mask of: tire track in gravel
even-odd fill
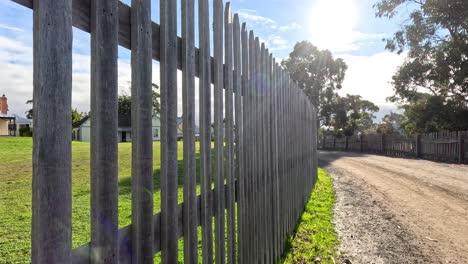
[[[342,243],[340,250],[355,263],[468,263],[468,166],[441,164],[433,162],[383,157],[381,156],[334,152],[320,152],[320,164],[334,179],[334,185],[337,195],[337,201],[335,209],[335,222],[338,234]]]

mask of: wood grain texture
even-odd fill
[[[182,57],[183,59],[183,110],[184,168],[184,211],[183,215],[184,231],[184,263],[198,263],[198,254],[197,221],[198,217],[197,214],[196,175],[195,130],[195,62],[194,35],[194,1],[186,0],[182,0],[182,29],[183,51]]]
[[[117,98],[118,94],[118,67],[117,63],[118,41],[118,0],[103,1],[91,0],[91,124],[91,174],[91,250],[90,254],[94,256],[92,263],[116,263],[118,258],[118,144],[117,136],[118,118],[117,114],[118,110]]]
[[[151,9],[150,0],[132,0],[131,27],[132,52],[131,54],[132,76],[131,92],[132,100],[131,110],[132,126],[132,238],[132,250],[131,258],[133,263],[153,263],[153,251],[152,244],[154,239],[152,222],[153,214],[153,165],[152,122],[152,71],[151,48]]]
[[[224,43],[225,67],[226,71],[225,78],[226,87],[225,92],[225,166],[225,176],[227,184],[227,188],[228,198],[226,208],[227,206],[227,263],[236,263],[236,245],[235,241],[236,235],[235,212],[234,174],[234,127],[233,82],[233,24],[230,3],[226,3],[224,18],[224,32],[225,39]]]
[[[160,2],[161,34],[161,95],[161,174],[161,200],[162,226],[161,231],[162,263],[177,263],[178,250],[177,229],[177,165],[177,88],[177,52],[177,2],[172,0]]]
[[[253,96],[254,130],[254,135],[253,139],[254,143],[254,152],[253,157],[254,167],[253,171],[254,175],[254,190],[255,194],[254,203],[255,226],[254,235],[255,233],[254,241],[256,249],[255,254],[255,258],[257,262],[262,263],[263,256],[262,245],[262,230],[263,224],[261,220],[261,191],[260,193],[261,185],[261,157],[261,128],[260,117],[261,113],[260,102],[261,78],[260,44],[259,37],[255,37],[254,56],[254,89]]]
[[[34,3],[35,9],[33,13],[33,62],[33,85],[34,133],[33,138],[32,223],[32,251],[31,259],[32,263],[71,263],[71,205],[72,201],[71,182],[71,119],[70,115],[72,83],[72,23],[71,19],[72,5],[71,1],[36,0]]]
[[[256,60],[255,37],[253,31],[249,31],[249,65],[250,69],[249,74],[249,91],[247,96],[248,100],[248,112],[249,114],[248,119],[249,133],[248,137],[249,155],[249,184],[250,188],[249,193],[249,217],[248,224],[250,228],[249,233],[249,252],[248,261],[252,260],[256,261],[255,256],[258,244],[256,240],[256,231],[257,227],[256,218],[256,201],[257,203],[256,194],[256,171],[255,152],[256,148],[255,143],[255,98],[256,82],[257,78],[255,70],[256,70]]]
[[[242,157],[243,162],[242,167],[243,167],[241,180],[243,185],[243,204],[240,208],[242,212],[242,218],[240,222],[242,235],[239,237],[239,244],[240,249],[239,254],[239,263],[247,263],[250,242],[249,237],[249,212],[250,204],[249,200],[250,180],[249,174],[250,170],[249,147],[248,143],[249,139],[250,123],[248,119],[249,117],[248,113],[249,109],[250,88],[249,71],[250,66],[249,63],[249,42],[246,24],[243,22],[241,32],[242,58],[242,74],[241,78],[242,84],[242,88],[241,86],[243,96],[242,101],[242,139],[243,143],[241,146],[243,150]]]
[[[213,0],[213,32],[214,64],[214,112],[215,165],[214,167],[215,197],[215,201],[217,212],[215,219],[215,255],[216,263],[225,263],[225,226],[224,201],[222,198],[224,191],[224,183],[225,179],[224,172],[224,143],[223,100],[223,4],[222,0]]]
[[[265,73],[266,68],[265,65],[265,44],[261,42],[259,53],[260,51],[258,64],[259,70],[259,77],[258,100],[258,114],[259,128],[258,135],[259,145],[258,143],[259,151],[258,158],[259,166],[259,194],[260,198],[259,205],[260,220],[259,218],[260,237],[261,263],[267,263],[267,244],[266,237],[267,239],[266,228],[267,223],[266,214],[266,201],[265,197],[266,193],[266,176],[267,172],[266,167],[266,159],[267,155],[266,148],[266,139],[265,101],[266,78]]]
[[[235,117],[235,176],[237,180],[238,199],[237,214],[237,247],[238,251],[237,263],[241,263],[245,251],[243,247],[244,233],[244,214],[245,194],[244,153],[244,140],[243,136],[244,124],[243,120],[244,116],[243,109],[243,101],[242,96],[243,92],[242,66],[241,31],[239,19],[239,15],[235,13],[233,24],[233,47],[234,65],[233,88],[235,95],[235,103],[234,107]],[[243,35],[245,30],[241,30]]]
[[[200,170],[201,192],[202,248],[202,253],[203,263],[213,263],[212,213],[211,209],[213,205],[211,191],[212,174],[211,171],[211,82],[211,67],[210,44],[209,17],[209,11],[208,0],[199,0],[199,40],[200,54],[198,62],[198,66],[200,70],[199,80],[200,114]]]
[[[272,147],[272,162],[273,192],[272,192],[274,203],[273,214],[274,220],[273,225],[274,247],[274,263],[277,263],[279,261],[281,252],[281,242],[279,238],[280,216],[280,191],[279,172],[278,141],[278,124],[279,120],[278,116],[278,107],[279,95],[278,91],[279,79],[279,68],[275,60],[273,60],[272,87],[272,102],[271,107],[272,115],[271,119],[272,125],[272,137],[271,141]]]

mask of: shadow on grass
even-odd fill
[[[131,193],[131,176],[129,176],[124,178],[119,181],[119,194],[126,194]],[[178,161],[177,169],[178,181],[178,186],[183,188],[184,180],[184,159]],[[161,178],[161,169],[159,168],[153,171],[154,192],[158,192],[160,190]],[[197,185],[201,184],[200,183],[200,155],[198,152],[196,155],[196,171]],[[211,155],[211,161],[212,159],[211,165],[214,161],[214,153],[212,150]]]

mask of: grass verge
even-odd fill
[[[32,138],[0,137],[0,259],[0,263],[30,263],[31,211],[32,169]],[[78,247],[90,241],[90,144],[82,142],[72,142],[72,192],[73,197],[72,212],[72,239],[73,247]],[[131,224],[131,143],[122,143],[118,145],[119,187],[119,228]],[[154,160],[153,166],[154,172],[154,212],[160,212],[160,142],[153,142]],[[183,200],[183,142],[178,142],[178,173],[179,193],[178,200],[180,204]],[[183,258],[183,240],[179,242],[179,259]],[[160,254],[156,254],[154,263],[160,263]],[[196,144],[197,154],[200,146]],[[200,190],[197,188],[198,195]]]
[[[318,180],[307,204],[304,212],[297,226],[293,236],[290,237],[286,243],[286,249],[284,256],[283,263],[335,263],[337,253],[336,248],[339,243],[336,234],[334,225],[332,224],[333,208],[336,199],[332,184],[332,180],[323,169],[319,169],[318,174]]]

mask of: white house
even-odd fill
[[[18,115],[14,114],[16,126],[16,135],[19,136],[20,136],[20,132],[19,131],[21,128],[28,127],[32,129],[33,125],[33,121],[30,119],[25,118]]]
[[[183,119],[182,117],[178,117],[177,120],[177,136],[178,140],[182,140],[183,138]],[[199,127],[195,125],[195,138],[198,142],[200,135],[200,131]]]
[[[0,99],[0,136],[20,136],[20,129],[26,127],[32,129],[33,123],[32,119],[27,119],[15,114],[8,114],[9,109],[8,108],[8,100],[4,93]]]
[[[91,119],[88,115],[81,120],[73,125],[72,138],[74,141],[90,142]],[[117,135],[120,142],[131,142],[131,118],[130,114],[118,114],[118,126]],[[152,128],[153,140],[160,140],[160,132],[161,126],[159,116],[154,116],[152,123]]]

